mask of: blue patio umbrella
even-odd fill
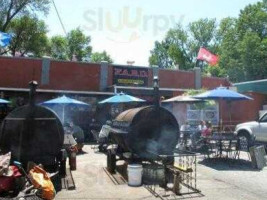
[[[9,104],[10,102],[11,101],[3,100],[5,99],[0,99],[0,104]]]
[[[204,92],[204,93],[194,96],[193,97],[193,98],[207,100],[218,100],[220,99],[232,101],[235,100],[253,100],[253,99],[247,96],[234,91],[228,89],[224,87],[218,87],[218,88]]]
[[[99,104],[110,103],[122,103],[137,102],[145,102],[145,100],[132,96],[122,93],[119,93],[111,97],[99,102]]]
[[[91,106],[88,104],[83,102],[67,97],[64,95],[61,97],[57,98],[43,102],[43,103],[40,104],[46,106],[57,105],[61,105],[63,106],[62,119],[62,120],[64,124],[65,118],[65,106],[69,105],[84,106]]]
[[[218,87],[218,88],[211,90],[205,92],[195,96],[193,96],[193,98],[205,100],[225,100],[229,102],[233,101],[242,100],[253,100],[252,98],[234,91],[228,89],[224,87]],[[231,121],[231,112],[229,108],[230,123]]]

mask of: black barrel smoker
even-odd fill
[[[154,91],[155,101],[154,105],[131,109],[124,111],[113,120],[110,130],[109,137],[113,145],[108,148],[107,157],[107,168],[110,173],[115,173],[116,165],[116,160],[125,160],[129,163],[142,163],[144,169],[143,178],[143,182],[152,193],[155,194],[156,185],[159,185],[167,190],[171,189],[176,194],[181,194],[181,185],[187,187],[189,192],[187,193],[197,193],[201,192],[196,187],[196,157],[194,153],[188,152],[183,152],[179,151],[175,148],[178,142],[180,135],[179,126],[176,119],[172,113],[159,105],[159,96],[158,79],[154,77]],[[170,183],[174,186],[171,188],[167,185]]]
[[[178,142],[180,134],[179,130],[179,126],[174,116],[167,110],[158,106],[148,106],[138,108],[127,110],[120,114],[112,123],[109,135],[112,144],[108,150],[107,155],[107,170],[111,173],[115,173],[116,165],[116,160],[124,160],[130,163],[142,163],[143,169],[143,182],[148,190],[153,194],[157,196],[161,196],[157,192],[157,185],[158,185],[166,190],[170,190],[177,195],[182,195],[181,185],[188,189],[183,194],[199,193],[196,182],[196,157],[194,153],[190,152],[184,152],[180,151],[175,148]]]
[[[133,161],[137,161],[156,160],[158,157],[158,155],[172,155],[179,138],[179,126],[174,116],[167,110],[161,107],[155,106],[147,106],[138,108],[130,109],[123,112],[113,121],[110,133],[110,138],[113,144],[117,144],[117,148],[112,151],[108,151],[108,155],[107,162],[109,171],[112,172],[115,170],[115,155],[119,156],[122,160],[126,156],[129,160]]]
[[[113,121],[110,136],[115,142],[119,147],[122,152],[130,152],[138,158],[143,159],[155,159],[155,154],[160,155],[168,155],[172,153],[178,141],[179,135],[179,127],[177,122],[174,116],[170,112],[165,109],[161,107],[151,106],[148,106],[127,110],[122,113]]]
[[[127,159],[134,162],[157,160],[160,155],[172,155],[180,135],[179,126],[176,119],[171,112],[160,106],[159,83],[158,77],[154,77],[154,105],[136,108],[127,110],[118,115],[115,120],[113,120],[110,132],[110,139],[118,147],[108,150],[107,161],[107,168],[112,174],[115,170],[116,164],[116,155],[120,157],[120,159]]]
[[[14,161],[20,161],[25,168],[29,161],[43,165],[45,169],[50,171],[55,170],[58,166],[64,139],[64,129],[59,119],[55,113],[49,109],[35,104],[35,93],[37,85],[37,82],[33,81],[29,83],[30,89],[29,104],[18,108],[14,110],[6,116],[2,123],[0,134],[0,148],[3,153],[11,152],[13,162]]]

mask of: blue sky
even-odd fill
[[[221,19],[228,16],[237,17],[240,10],[244,8],[248,4],[257,2],[257,0],[166,0],[163,1],[143,0],[58,0],[54,0],[56,4],[64,24],[67,32],[79,26],[86,34],[91,36],[92,40],[93,51],[101,51],[106,50],[111,56],[117,64],[126,64],[127,60],[135,61],[135,65],[148,66],[148,58],[156,40],[162,40],[169,29],[175,26],[178,21],[185,25],[192,21],[202,18],[216,18],[218,22]],[[43,18],[46,22],[50,31],[48,35],[65,35],[53,7],[52,6],[49,15]]]

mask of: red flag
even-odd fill
[[[213,54],[204,48],[200,48],[197,58],[197,60],[203,60],[207,62],[212,66],[216,65],[218,63],[219,59],[219,57],[218,56]]]

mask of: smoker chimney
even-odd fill
[[[35,104],[35,99],[36,89],[38,85],[38,82],[33,80],[34,81],[30,81],[29,84],[30,91],[29,94],[29,102],[30,106],[34,106]]]
[[[157,76],[154,76],[153,81],[154,95],[154,103],[157,108],[160,107],[160,102],[159,87],[159,80]]]

